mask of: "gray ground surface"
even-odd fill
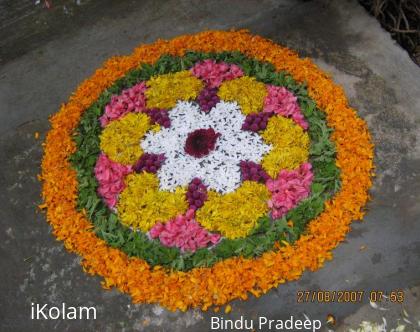
[[[36,212],[40,189],[37,178],[41,156],[41,140],[34,140],[34,132],[46,133],[49,127],[48,116],[53,114],[80,82],[91,74],[104,60],[113,55],[129,53],[137,44],[208,29],[245,28],[296,50],[303,56],[310,56],[338,82],[344,86],[352,104],[367,121],[376,143],[377,175],[372,193],[373,198],[364,222],[355,224],[346,241],[334,251],[335,258],[316,273],[306,273],[299,281],[286,284],[258,299],[252,297],[246,302],[234,300],[232,313],[224,318],[269,316],[278,320],[293,315],[303,318],[303,313],[314,319],[324,320],[328,312],[335,315],[342,330],[365,319],[376,319],[383,315],[390,317],[389,325],[399,317],[402,307],[378,313],[367,304],[296,304],[296,291],[323,289],[337,290],[406,289],[420,285],[420,69],[413,64],[407,55],[355,1],[200,1],[102,1],[85,1],[78,5],[71,1],[62,1],[50,12],[27,2],[0,0],[1,20],[0,117],[0,169],[1,199],[0,268],[2,275],[0,286],[0,331],[208,331],[211,314],[195,311],[172,313],[155,305],[132,305],[128,296],[101,288],[100,279],[83,274],[77,255],[67,253],[60,242],[56,242],[43,215]],[[30,321],[30,302],[40,303],[96,306],[99,319],[87,321]],[[406,309],[411,317],[419,317],[418,289],[412,289]]]

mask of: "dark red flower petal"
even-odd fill
[[[169,117],[168,110],[155,108],[151,108],[153,109],[147,109],[142,112],[145,113],[150,117],[151,121],[151,123],[155,124],[156,123],[166,128],[169,128],[171,123]]]
[[[203,112],[208,113],[220,100],[220,99],[217,94],[217,89],[215,88],[209,88],[207,87],[202,90],[197,98],[197,102],[199,103],[200,107]]]
[[[186,153],[197,158],[203,157],[209,154],[215,147],[217,139],[220,135],[220,133],[216,133],[211,127],[207,129],[198,129],[188,134],[184,149]]]
[[[241,161],[240,163],[240,167],[243,181],[254,181],[262,183],[265,183],[270,177],[264,170],[261,165],[251,161]]]
[[[201,179],[197,178],[194,178],[190,183],[189,187],[188,185],[188,190],[186,194],[190,209],[196,210],[203,206],[205,201],[207,200],[207,187],[202,183]]]
[[[271,112],[261,112],[247,115],[241,129],[244,130],[256,132],[266,129],[269,118],[275,114]]]
[[[139,159],[136,163],[133,168],[135,172],[139,173],[145,171],[151,173],[156,173],[159,169],[163,163],[166,157],[162,154],[156,154],[144,153]]]

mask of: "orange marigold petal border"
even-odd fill
[[[77,253],[83,257],[82,265],[88,273],[102,276],[104,288],[116,287],[132,296],[133,302],[158,303],[172,310],[185,310],[190,307],[199,307],[204,310],[213,305],[222,305],[236,298],[246,299],[249,292],[257,296],[286,281],[298,279],[305,269],[315,270],[332,257],[331,251],[344,239],[352,220],[362,219],[364,213],[363,208],[369,198],[368,193],[373,173],[373,145],[365,122],[357,116],[356,111],[349,107],[343,89],[335,84],[330,77],[308,59],[299,59],[296,53],[259,36],[252,35],[246,31],[208,31],[192,35],[183,35],[168,41],[162,40],[136,48],[132,55],[111,58],[88,79],[81,84],[60,111],[50,118],[52,127],[44,144],[44,155],[42,163],[43,198],[47,209],[47,218],[57,239],[63,240],[66,248]],[[293,246],[280,247],[277,252],[266,252],[258,259],[230,258],[209,268],[196,268],[188,272],[168,272],[158,267],[151,269],[147,263],[138,258],[130,258],[119,250],[110,247],[92,232],[92,226],[87,217],[76,209],[77,187],[76,173],[70,166],[68,158],[75,150],[72,134],[84,110],[99,97],[100,93],[128,71],[143,63],[154,63],[162,54],[183,55],[187,50],[214,52],[238,50],[249,56],[272,63],[278,70],[286,70],[299,82],[307,82],[309,94],[326,113],[328,123],[334,130],[333,138],[337,149],[337,164],[341,170],[342,189],[326,205],[324,212],[309,223],[307,234],[302,236]]]

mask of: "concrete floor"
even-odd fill
[[[402,307],[385,304],[390,310],[379,313],[367,304],[296,304],[296,291],[321,289],[340,290],[392,290],[401,287],[411,294],[405,306],[411,320],[420,319],[420,307],[417,295],[420,278],[420,71],[405,53],[355,1],[293,1],[289,0],[171,1],[81,1],[80,6],[74,1],[56,1],[55,9],[49,12],[40,5],[32,10],[24,1],[0,0],[2,12],[0,86],[0,183],[2,187],[0,217],[0,269],[2,276],[0,287],[0,331],[208,331],[210,317],[215,314],[192,310],[186,313],[172,313],[155,305],[132,305],[128,296],[101,288],[100,279],[83,274],[77,255],[67,253],[60,242],[55,240],[43,215],[36,212],[40,190],[36,177],[39,171],[42,138],[49,128],[48,119],[68,97],[78,84],[112,55],[127,54],[138,44],[208,29],[245,28],[296,50],[303,56],[309,56],[345,88],[351,103],[367,121],[376,143],[377,175],[365,221],[354,225],[345,242],[334,251],[335,258],[316,273],[306,273],[299,281],[286,284],[258,299],[252,297],[246,302],[234,300],[232,313],[223,317],[233,319],[243,315],[249,319],[264,315],[274,319],[306,316],[324,321],[327,314],[332,313],[337,319],[336,329],[343,330],[364,320],[388,317],[389,326],[399,318]],[[40,303],[96,306],[98,313],[97,320],[81,321],[48,320],[34,321],[30,319],[30,302]],[[24,3],[29,13],[24,17],[11,3]],[[21,21],[13,21],[13,10],[23,17]],[[41,132],[41,139],[34,140],[34,132]]]

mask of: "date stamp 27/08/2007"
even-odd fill
[[[402,303],[404,302],[404,292],[401,288],[389,291],[375,290],[365,291],[367,290],[299,290],[296,294],[297,303],[306,303],[310,302],[327,303],[331,302],[342,303],[358,303],[368,301],[377,303],[381,302]]]

